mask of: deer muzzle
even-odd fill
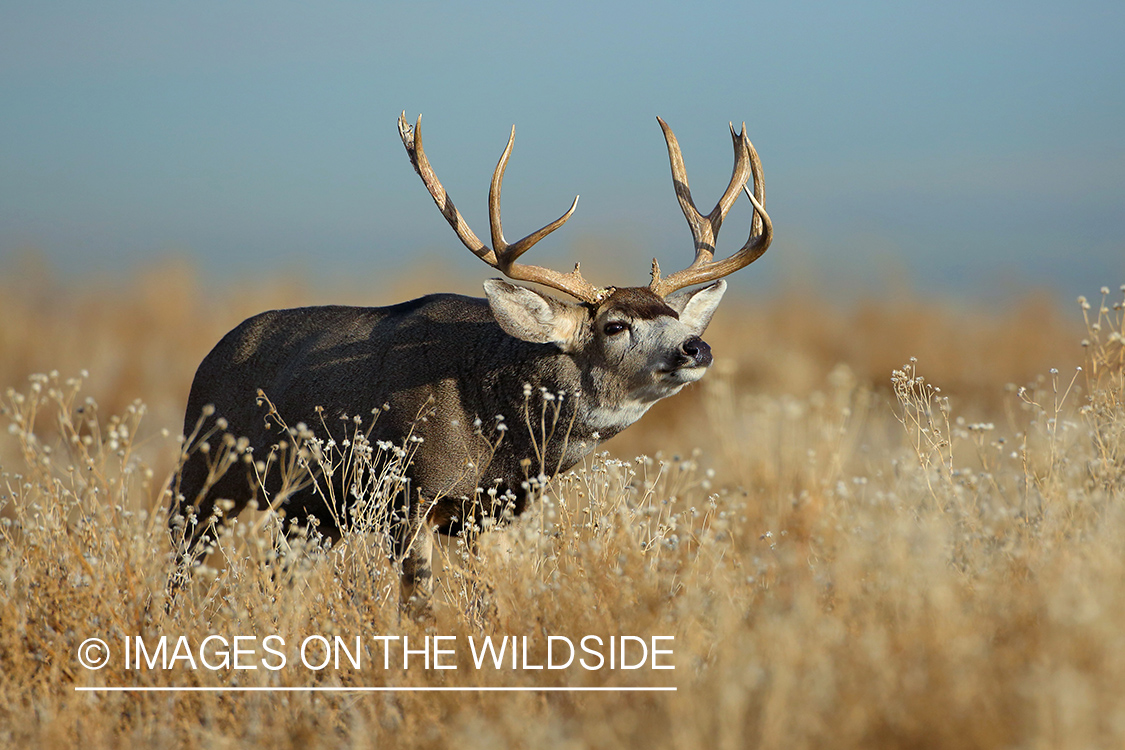
[[[681,353],[684,358],[684,367],[709,367],[713,360],[710,346],[699,337],[692,337],[684,342],[681,346]]]

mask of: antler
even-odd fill
[[[596,304],[613,290],[594,287],[581,276],[579,264],[568,274],[537,266],[515,263],[518,258],[540,240],[564,224],[575,210],[578,200],[577,196],[568,211],[556,220],[512,244],[506,242],[503,235],[500,211],[500,200],[502,181],[514,141],[514,125],[505,149],[494,172],[489,193],[489,211],[492,248],[482,243],[464,220],[432,169],[424,153],[420,129],[421,114],[413,127],[407,122],[404,111],[400,116],[398,123],[400,134],[412,163],[443,215],[467,248],[484,261],[511,279],[536,283],[555,289],[584,302]]]
[[[707,216],[702,216],[692,200],[686,170],[678,143],[671,129],[662,119],[658,118],[666,140],[676,195],[692,232],[695,248],[695,260],[686,268],[661,280],[659,264],[653,259],[651,290],[662,298],[681,288],[715,280],[728,275],[750,264],[765,252],[772,240],[773,231],[770,219],[764,208],[765,196],[761,160],[746,134],[745,123],[738,134],[730,127],[735,153],[735,162],[730,183],[714,208]],[[715,242],[723,221],[737,199],[739,190],[744,190],[755,208],[750,237],[742,248],[731,256],[721,261],[714,261]],[[753,180],[753,194],[745,185],[752,174]]]

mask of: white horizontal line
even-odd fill
[[[84,687],[78,686],[73,689],[80,692],[675,692],[679,688],[672,686],[642,687],[511,687],[445,687],[441,686],[427,687],[394,687],[390,686],[360,687],[287,686],[275,687],[253,687],[225,686],[203,687],[177,687],[165,686],[143,687],[114,686],[100,687]]]

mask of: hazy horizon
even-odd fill
[[[656,114],[666,118],[681,142],[696,200],[706,212],[730,178],[729,120],[744,121],[762,157],[777,240],[765,258],[733,280],[737,289],[756,290],[803,272],[848,291],[898,276],[920,288],[973,296],[1044,286],[1070,297],[1125,282],[1125,247],[1118,228],[1125,209],[1125,5],[1082,2],[1063,13],[1056,4],[987,2],[958,7],[719,3],[690,15],[671,3],[551,6],[492,3],[457,9],[434,3],[398,5],[203,2],[185,6],[61,3],[3,7],[0,52],[0,262],[34,249],[64,274],[111,273],[170,255],[183,256],[208,279],[267,269],[349,279],[400,271],[421,260],[484,277],[491,274],[458,243],[409,165],[394,125],[399,112],[423,113],[427,151],[438,174],[478,235],[488,236],[485,202],[491,173],[512,123],[518,134],[504,189],[507,236],[515,238],[559,216],[580,193],[578,210],[568,225],[533,251],[536,261],[561,267],[580,260],[588,278],[601,283],[643,283],[653,254],[669,269],[690,260],[690,237],[674,196]],[[745,240],[750,215],[743,200],[724,226],[719,252],[730,252]]]

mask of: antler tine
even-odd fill
[[[731,124],[731,132],[735,147],[735,163],[730,184],[713,211],[706,218],[700,215],[691,199],[684,167],[678,144],[664,121],[659,120],[667,140],[676,193],[692,232],[695,245],[695,260],[686,268],[661,280],[659,266],[654,259],[650,289],[661,297],[665,297],[678,289],[719,279],[748,265],[763,254],[772,240],[772,223],[764,208],[765,196],[763,171],[760,158],[746,134],[745,123],[737,135]],[[731,256],[721,261],[713,261],[714,243],[723,220],[736,199],[740,190],[745,191],[754,206],[750,237],[742,248]],[[754,193],[750,192],[746,182],[753,177]]]
[[[502,257],[503,251],[507,246],[503,236],[500,207],[500,198],[504,174],[514,143],[515,127],[513,123],[508,141],[495,169],[490,186],[488,202],[491,238],[498,257]]]
[[[500,263],[509,266],[536,243],[563,225],[575,211],[579,199],[577,195],[571,206],[561,217],[512,244],[506,242],[503,235],[501,216],[501,198],[502,184],[507,165],[514,143],[515,126],[513,124],[508,142],[494,171],[489,194],[489,211],[491,236],[495,252]]]
[[[727,261],[739,260],[738,265],[722,275],[727,275],[757,260],[768,248],[772,241],[773,233],[772,223],[762,204],[748,188],[744,187],[747,196],[755,207],[755,217],[750,236],[742,249]]]
[[[746,142],[751,161],[754,191],[752,195],[745,184],[743,188],[755,209],[751,227],[750,236],[740,252],[747,252],[751,257],[743,265],[747,265],[761,256],[772,242],[773,232],[772,222],[764,207],[766,198],[762,165],[758,154],[747,138]],[[750,249],[753,243],[755,249]]]
[[[582,277],[577,263],[570,273],[563,273],[538,266],[518,264],[514,261],[540,240],[564,224],[575,211],[578,200],[577,196],[569,210],[558,219],[511,245],[504,240],[500,215],[500,194],[503,177],[514,140],[514,125],[505,149],[494,172],[489,195],[490,227],[493,249],[484,244],[469,227],[453,203],[431,167],[424,153],[420,130],[421,114],[412,128],[406,119],[404,111],[400,116],[398,124],[400,134],[411,161],[443,215],[467,248],[491,266],[512,279],[536,283],[560,291],[586,303],[596,304],[613,290],[594,287]]]
[[[663,119],[658,117],[667,145],[675,191],[682,210],[692,232],[696,253],[696,262],[703,262],[713,257],[715,239],[727,214],[738,198],[739,192],[751,174],[750,162],[743,144],[745,138],[745,123],[737,135],[731,123],[730,127],[735,159],[731,179],[724,193],[708,215],[703,217],[692,199],[686,169],[678,142],[672,130]]]
[[[489,264],[495,266],[497,261],[495,253],[479,239],[464,220],[433,170],[424,152],[421,133],[421,113],[413,127],[409,124],[403,110],[398,121],[399,132],[412,164],[424,183],[439,209],[464,245],[476,255]]]

